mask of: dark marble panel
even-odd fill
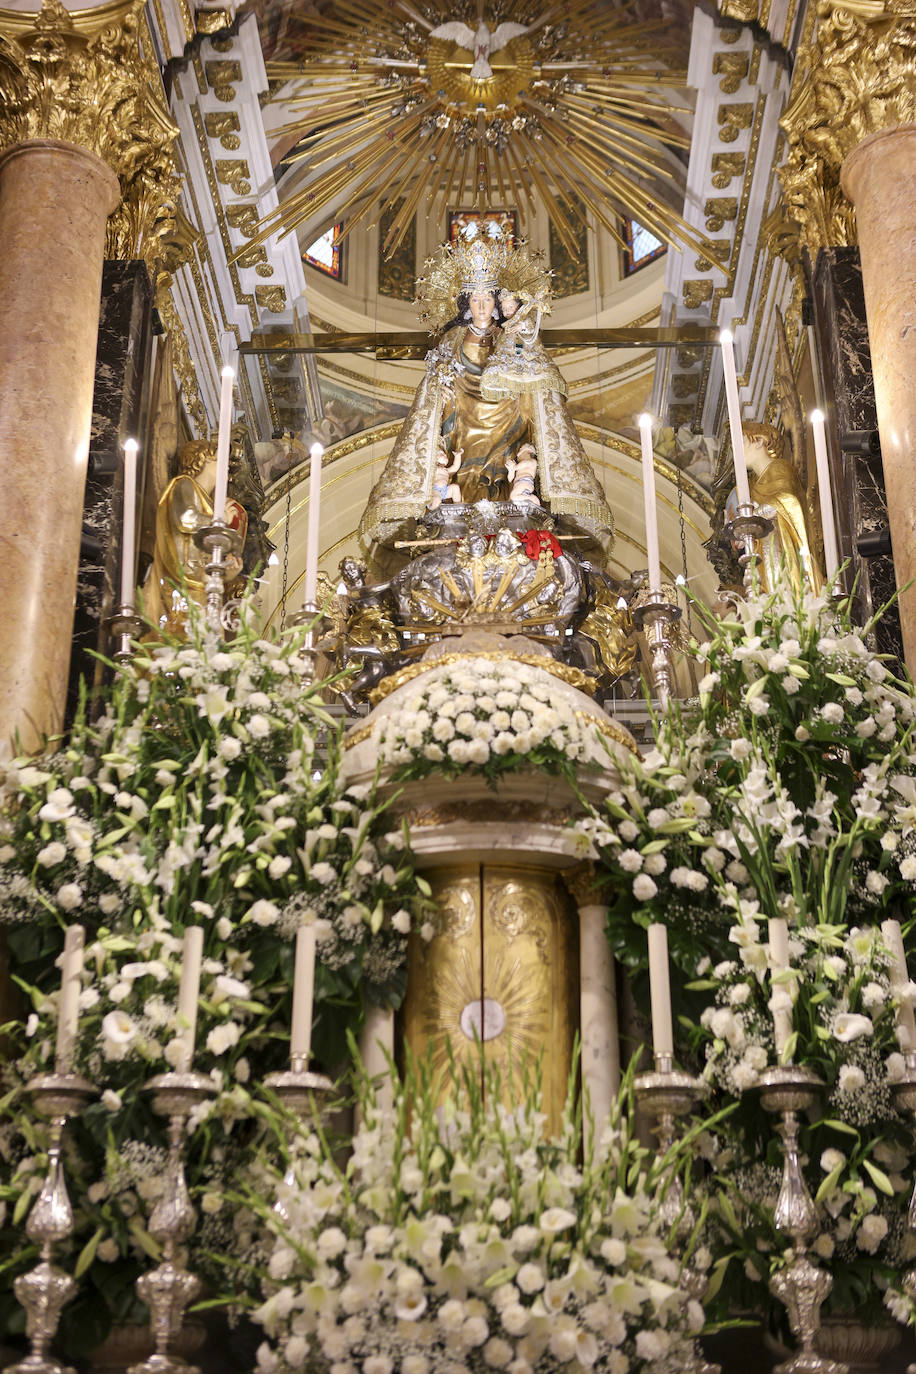
[[[827,439],[841,556],[851,560],[853,575],[858,576],[859,615],[864,621],[889,600],[896,590],[892,557],[860,558],[856,545],[859,536],[884,530],[888,523],[884,479],[877,439],[877,419],[860,260],[857,248],[832,248],[819,251],[813,274],[814,319],[824,394],[828,405]],[[881,621],[877,634],[879,650],[903,656],[898,615],[893,609]]]
[[[118,590],[122,500],[121,445],[131,434],[141,441],[152,334],[152,292],[148,271],[141,261],[109,261],[104,264],[87,481],[86,485],[71,664],[68,718],[76,703],[80,676],[91,682],[98,680],[99,667],[91,652],[109,650],[103,624],[112,611]]]

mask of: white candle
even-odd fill
[[[650,591],[661,591],[661,574],[658,537],[654,459],[652,440],[652,419],[650,415],[642,413],[638,421],[641,441],[643,490],[644,498],[646,538]]]
[[[912,1002],[905,996],[904,991],[910,982],[901,928],[898,921],[889,919],[883,922],[881,928],[883,940],[891,955],[892,961],[890,976],[891,989],[900,1000],[897,1009],[897,1035],[901,1050],[905,1053],[916,1052],[916,1019]]]
[[[825,416],[818,408],[810,413],[810,419],[813,431],[820,506],[824,545],[826,572],[828,580],[832,579],[838,569],[839,563],[836,530],[834,519],[825,432]]]
[[[135,602],[136,524],[136,487],[138,442],[131,437],[124,442],[122,531],[121,552],[121,586],[120,605],[133,609]]]
[[[667,929],[663,923],[654,923],[648,927],[648,946],[653,1046],[656,1060],[662,1057],[673,1058],[673,1031],[670,992]]]
[[[194,1052],[204,934],[202,926],[191,926],[186,929],[182,953],[182,970],[178,1001],[179,1035],[184,1042],[185,1050],[180,1066],[182,1072],[190,1071]]]
[[[738,501],[739,505],[750,505],[749,482],[745,456],[732,333],[727,329],[723,329],[719,336],[722,351],[723,369]]]
[[[217,450],[217,463],[213,503],[213,520],[224,520],[225,512],[228,484],[229,451],[233,404],[233,386],[235,374],[231,366],[227,365],[222,369],[222,373]]]
[[[769,961],[771,972],[771,986],[774,993],[778,991],[788,994],[788,986],[784,983],[777,984],[772,976],[784,972],[789,969],[788,929],[786,920],[782,918],[771,918],[768,923],[769,953]],[[781,1062],[784,1048],[792,1032],[792,1015],[789,1009],[778,1008],[773,1010],[774,1036],[777,1059]]]
[[[304,588],[304,601],[306,606],[317,605],[317,580],[319,549],[319,532],[323,447],[320,443],[314,443],[310,449],[309,509],[307,527],[306,562]]]
[[[296,944],[290,1050],[292,1057],[301,1057],[307,1060],[310,1052],[312,1024],[315,959],[315,932],[313,923],[298,927]]]
[[[83,959],[84,929],[81,925],[73,924],[68,927],[65,936],[63,957],[56,1046],[56,1068],[59,1073],[69,1071],[76,1039]]]

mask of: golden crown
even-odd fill
[[[537,254],[532,254],[522,245],[513,248],[511,230],[495,221],[485,222],[481,232],[474,223],[466,226],[456,243],[441,245],[425,263],[423,275],[417,279],[417,305],[421,319],[434,332],[455,316],[459,295],[478,291],[507,290],[524,300],[537,299],[544,309],[549,309],[549,273],[542,265]]]

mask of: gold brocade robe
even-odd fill
[[[501,502],[509,499],[510,484],[505,460],[515,459],[521,445],[532,442],[532,430],[524,396],[511,396],[495,401],[484,400],[481,394],[481,376],[494,348],[497,332],[491,329],[479,339],[468,329],[460,327],[454,331],[454,353],[463,370],[456,375],[452,395],[443,406],[441,429],[443,445],[450,454],[463,450],[462,461],[455,478],[465,502],[472,503],[482,499]]]
[[[769,507],[775,514],[775,538],[771,544],[771,550],[777,557],[781,551],[788,574],[794,585],[799,586],[805,579],[816,593],[822,588],[824,578],[811,546],[804,494],[794,466],[787,459],[773,459],[760,474],[751,473],[750,486],[751,499],[761,507]],[[777,566],[764,566],[766,584],[772,589],[779,574]]]

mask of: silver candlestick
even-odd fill
[[[646,632],[651,654],[653,676],[661,711],[667,713],[672,687],[671,652],[673,644],[671,629],[682,616],[681,608],[668,600],[661,589],[649,591],[639,604],[632,608],[632,617],[638,629]]]
[[[792,1358],[776,1367],[775,1374],[848,1374],[847,1366],[816,1353],[817,1336],[820,1329],[820,1309],[833,1284],[832,1276],[812,1263],[807,1254],[807,1244],[818,1225],[817,1211],[802,1174],[798,1152],[798,1112],[816,1104],[825,1084],[813,1071],[794,1065],[784,1065],[765,1070],[757,1084],[764,1110],[782,1116],[777,1128],[783,1144],[783,1174],[774,1217],[776,1231],[793,1239],[795,1254],[791,1264],[774,1274],[770,1282],[770,1291],[787,1307],[791,1329],[800,1347]]]
[[[163,1247],[163,1261],[158,1267],[137,1279],[137,1292],[150,1309],[151,1331],[156,1350],[148,1359],[130,1369],[128,1374],[201,1374],[170,1349],[181,1332],[186,1308],[203,1290],[200,1281],[176,1260],[177,1246],[193,1234],[197,1218],[188,1193],[184,1170],[183,1153],[187,1119],[193,1109],[216,1090],[209,1078],[191,1071],[163,1073],[152,1079],[146,1089],[153,1094],[153,1106],[157,1113],[168,1117],[169,1153],[164,1190],[149,1219],[149,1232]]]
[[[892,1088],[898,1109],[909,1112],[916,1118],[916,1051],[908,1051],[905,1056],[903,1076],[892,1084]],[[916,1267],[911,1267],[904,1275],[902,1280],[904,1289],[911,1301],[916,1303]],[[911,1234],[916,1236],[916,1183],[915,1183],[908,1210],[907,1227]]]
[[[40,1245],[40,1261],[33,1270],[16,1278],[14,1285],[15,1297],[26,1310],[26,1330],[32,1349],[23,1360],[6,1368],[3,1374],[74,1374],[50,1354],[49,1348],[56,1333],[62,1308],[75,1294],[77,1285],[74,1279],[53,1264],[54,1245],[72,1234],[73,1217],[61,1161],[62,1136],[67,1120],[80,1112],[96,1091],[93,1085],[76,1074],[60,1071],[37,1076],[25,1088],[39,1113],[50,1118],[47,1173],[40,1193],[30,1212],[25,1230],[30,1240]]]
[[[303,1120],[319,1121],[327,1100],[335,1089],[332,1081],[324,1075],[308,1069],[308,1056],[303,1054],[292,1054],[290,1062],[290,1069],[269,1074],[264,1080],[264,1086],[274,1092],[287,1110]],[[294,1162],[291,1156],[282,1183],[292,1187],[296,1182]],[[284,1221],[290,1220],[279,1198],[274,1205],[274,1211]]]
[[[637,1099],[654,1119],[654,1129],[662,1154],[667,1153],[676,1141],[676,1120],[691,1112],[708,1092],[708,1085],[698,1078],[675,1069],[670,1055],[655,1055],[655,1072],[637,1076],[633,1084]],[[680,1259],[680,1242],[686,1238],[694,1223],[692,1211],[685,1202],[682,1184],[676,1166],[672,1165],[666,1193],[660,1207],[660,1217],[666,1229],[676,1228],[672,1251],[675,1258]],[[687,1263],[681,1267],[680,1287],[689,1297],[701,1302],[707,1286],[705,1276]],[[721,1374],[720,1366],[707,1361],[695,1340],[692,1354],[684,1359],[679,1367],[684,1374]]]
[[[223,610],[226,589],[227,559],[229,555],[238,554],[241,547],[240,535],[223,520],[214,518],[211,523],[198,529],[194,536],[196,544],[210,555],[206,567],[207,579],[205,584],[206,616],[209,628],[219,634],[223,628]]]
[[[756,504],[752,502],[738,505],[735,517],[724,525],[724,533],[732,542],[743,544],[744,552],[738,559],[744,571],[744,582],[747,590],[752,590],[756,584],[761,557],[755,547],[755,542],[763,539],[773,532],[775,522],[763,514]]]
[[[133,606],[123,603],[106,623],[110,638],[114,641],[114,658],[120,662],[130,661],[134,655],[133,643],[144,629],[146,622],[137,613]]]
[[[303,625],[308,625],[300,653],[304,661],[303,680],[308,684],[313,683],[315,676],[317,659],[316,640],[316,622],[320,609],[317,603],[309,601],[304,603],[300,611],[296,612],[288,617],[287,624],[296,627]]]

